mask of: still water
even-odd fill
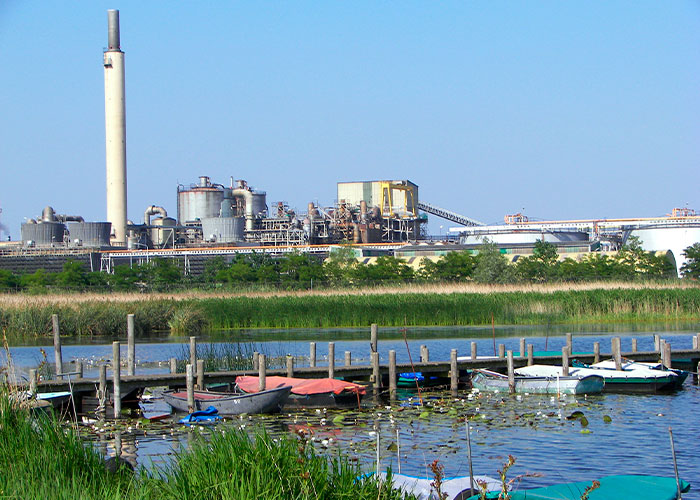
[[[425,392],[420,406],[416,392],[404,392],[396,402],[366,400],[361,411],[310,410],[271,416],[248,416],[229,420],[212,428],[187,428],[169,423],[94,423],[80,428],[106,455],[113,455],[117,447],[128,460],[150,467],[166,466],[173,454],[201,434],[220,432],[234,426],[255,429],[262,426],[274,435],[303,433],[320,450],[334,455],[339,449],[360,462],[366,471],[375,468],[378,430],[381,468],[389,466],[404,473],[425,475],[429,463],[438,458],[444,465],[447,476],[468,475],[467,443],[464,419],[469,416],[474,472],[495,477],[510,453],[517,460],[508,477],[529,473],[542,473],[542,477],[524,477],[520,487],[535,487],[563,481],[590,480],[611,474],[650,474],[674,476],[669,434],[672,427],[680,476],[695,486],[684,498],[700,500],[700,389],[688,379],[683,390],[671,395],[607,395],[587,397],[514,396],[472,393],[462,389],[455,398],[446,391]],[[653,350],[653,334],[659,334],[675,348],[689,348],[700,324],[677,325],[570,326],[558,327],[513,327],[496,329],[496,341],[517,352],[522,336],[538,350],[560,350],[565,343],[565,332],[574,332],[574,351],[592,351],[593,342],[601,342],[601,351],[609,351],[611,336],[621,336],[623,351],[630,349],[632,338],[637,338],[639,351]],[[342,364],[344,351],[352,351],[353,364],[368,364],[369,354],[368,330],[321,330],[275,331],[270,330],[201,337],[199,343],[233,341],[242,343],[248,352],[255,350],[271,356],[296,355],[300,366],[308,356],[310,340],[317,343],[319,363],[323,365],[327,341],[335,341],[336,364]],[[405,342],[400,329],[380,329],[379,349],[383,363],[387,361],[389,350],[396,350],[398,362],[408,362],[407,343],[414,360],[418,359],[420,345],[428,346],[431,360],[448,360],[450,350],[457,347],[459,355],[468,355],[470,342],[477,341],[479,354],[494,354],[490,328],[410,328]],[[151,339],[137,345],[138,373],[167,371],[165,359],[187,356],[187,338]],[[75,343],[64,346],[62,358],[98,361],[111,358],[111,345]],[[23,370],[41,361],[40,347],[46,351],[48,362],[52,362],[53,345],[12,346],[13,362]],[[167,411],[167,405],[157,399],[143,406],[149,412]],[[588,421],[584,427],[580,419],[566,419],[575,412],[582,412]]]

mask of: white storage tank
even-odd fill
[[[198,184],[193,184],[188,187],[178,186],[178,220],[181,225],[185,225],[196,221],[200,221],[205,218],[218,217],[220,214],[222,202],[224,198],[224,190],[223,186],[216,184],[212,184],[208,176],[201,176]]]
[[[536,230],[518,230],[516,231],[493,232],[483,231],[471,231],[462,235],[460,239],[460,244],[482,244],[484,237],[495,244],[533,244],[540,240],[551,243],[566,242],[586,242],[590,239],[588,233],[577,231],[552,231],[544,232]]]
[[[202,233],[205,241],[220,243],[236,243],[245,241],[245,217],[214,217],[212,218],[206,218],[202,219]]]
[[[686,225],[677,225],[665,227],[660,227],[637,229],[632,230],[629,236],[635,236],[639,238],[643,249],[649,251],[656,251],[671,250],[675,258],[678,274],[681,267],[687,260],[683,255],[684,250],[695,243],[700,242],[700,224],[688,224]]]
[[[151,226],[155,226],[150,229],[150,235],[153,245],[160,247],[166,245],[174,245],[174,237],[175,239],[174,228],[176,225],[176,219],[169,217],[161,217],[151,220]]]

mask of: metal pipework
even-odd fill
[[[119,12],[111,9],[108,13],[108,37],[109,47],[103,55],[105,94],[106,170],[106,192],[107,220],[111,222],[114,233],[114,245],[122,246],[127,243],[126,227],[127,197],[126,162],[125,89],[124,53],[120,50],[119,29]]]
[[[246,231],[252,231],[254,228],[253,201],[253,193],[249,190],[240,188],[232,189],[232,195],[235,197],[240,197],[244,199],[245,207]]]
[[[42,212],[42,216],[41,220],[44,222],[52,222],[56,221],[56,218],[54,209],[50,206],[46,206],[43,210]]]
[[[146,226],[150,226],[150,216],[158,214],[163,218],[167,218],[167,212],[165,208],[158,206],[151,205],[147,208],[144,213],[144,223]]]

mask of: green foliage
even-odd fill
[[[374,263],[365,265],[360,265],[354,268],[352,274],[352,278],[355,283],[368,283],[400,281],[405,281],[412,280],[415,276],[412,268],[402,261],[392,256],[379,256]]]
[[[499,248],[485,237],[484,241],[480,248],[476,257],[476,264],[473,275],[475,281],[481,283],[509,283],[515,281],[516,278],[514,270],[508,263],[505,257],[501,254]]]
[[[419,275],[421,278],[443,281],[462,281],[470,279],[473,275],[477,264],[477,259],[467,251],[453,251],[445,254],[436,262],[426,259],[422,259]]]
[[[696,279],[700,278],[700,241],[686,248],[683,253],[684,257],[688,260],[681,266],[681,273],[684,278]]]
[[[540,282],[544,282],[556,276],[559,270],[558,256],[556,248],[553,244],[540,239],[535,242],[532,256],[520,258],[517,262],[516,267],[517,273],[524,279],[528,281]]]

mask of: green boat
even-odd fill
[[[675,478],[641,475],[617,475],[604,477],[599,480],[600,486],[590,491],[588,495],[588,500],[619,500],[623,499],[646,500],[676,500],[679,496],[679,487]],[[510,493],[512,500],[580,500],[586,489],[592,487],[593,481],[583,481],[556,485],[540,488],[519,490]],[[680,479],[680,488],[682,494],[690,489],[690,484]],[[486,494],[486,499],[498,499],[498,492],[490,492]],[[469,498],[468,500],[476,500],[481,497],[477,495]]]

